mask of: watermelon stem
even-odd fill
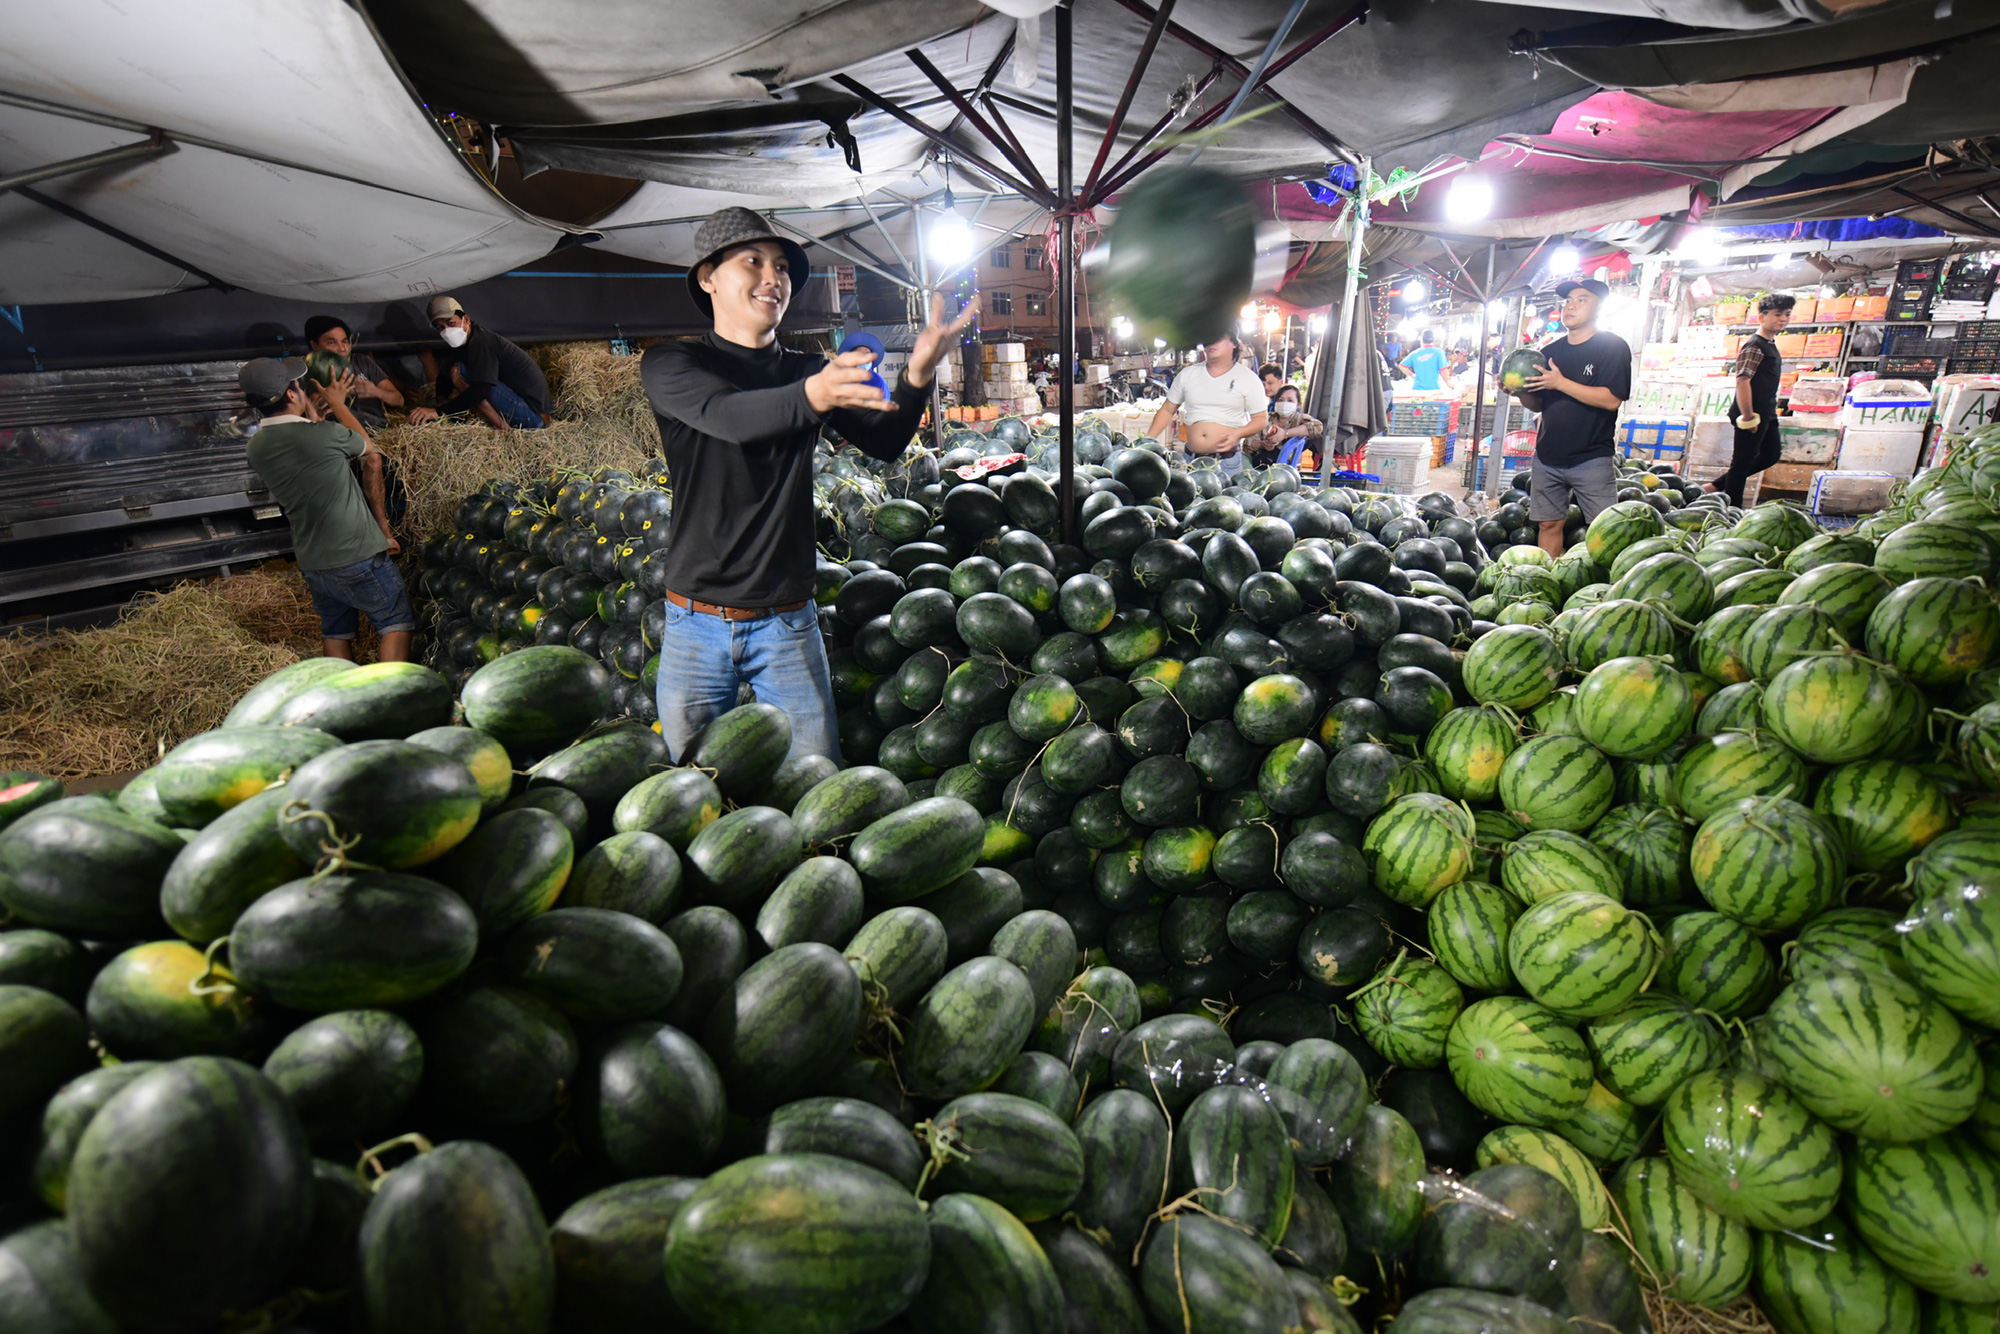
[[[944,1125],[928,1119],[912,1128],[925,1143],[929,1151],[929,1157],[920,1175],[915,1192],[920,1200],[930,1180],[952,1160],[971,1161],[972,1153],[960,1147],[961,1141],[956,1122]]]
[[[380,1143],[363,1151],[354,1170],[373,1191],[390,1172],[380,1162],[381,1156],[394,1149],[404,1147],[414,1147],[420,1155],[432,1152],[435,1147],[431,1141],[420,1133],[410,1132]],[[364,1173],[364,1169],[372,1169],[374,1176],[371,1181]]]
[[[228,978],[227,967],[216,962],[217,955],[228,946],[229,936],[225,935],[211,942],[204,951],[204,970],[190,981],[188,989],[191,994],[199,996],[234,994],[238,989],[233,979],[211,983],[211,979]]]
[[[282,823],[293,824],[315,818],[323,822],[328,834],[318,844],[323,857],[313,870],[316,877],[345,869],[377,870],[382,869],[347,859],[346,852],[363,841],[361,835],[341,836],[332,817],[326,812],[310,808],[303,799],[294,799],[281,808],[279,816]]]

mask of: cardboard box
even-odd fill
[[[1781,357],[1792,359],[1806,356],[1807,334],[1801,333],[1780,333],[1773,341]]]
[[[1805,340],[1801,356],[1808,359],[1834,358],[1840,355],[1843,336],[1841,330],[1826,330],[1805,335]]]
[[[1837,470],[1826,470],[1815,476],[1807,506],[1814,514],[1847,515],[1875,513],[1886,507],[1894,490],[1904,479],[1891,474]]]
[[[1714,307],[1714,318],[1717,325],[1739,324],[1747,322],[1750,304],[1746,301],[1718,301]]]
[[[1890,298],[1884,294],[1854,297],[1852,318],[1856,320],[1876,321],[1883,320],[1887,314]]]
[[[1855,298],[1848,295],[1821,300],[1818,307],[1818,318],[1822,321],[1850,321],[1855,318]]]
[[[1819,304],[1815,298],[1800,298],[1795,303],[1792,315],[1793,323],[1803,323],[1816,321],[1821,318],[1818,309]]]

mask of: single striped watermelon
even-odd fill
[[[1789,572],[1779,569],[1760,568],[1743,571],[1717,582],[1713,606],[1715,610],[1746,604],[1766,604],[1777,602],[1796,577]]]
[[[1903,695],[1910,685],[1891,669],[1857,653],[1805,657],[1780,670],[1766,685],[1762,703],[1762,721],[1777,737],[1806,758],[1819,763],[1841,763],[1896,750],[1914,734],[1921,717],[1905,724],[1910,708]]]
[[[1571,686],[1558,689],[1528,715],[1527,723],[1530,733],[1541,735],[1580,735],[1574,719],[1575,688]]]
[[[1934,577],[1952,579],[1991,578],[1994,568],[1994,548],[1982,529],[1966,523],[1944,520],[1924,519],[1904,525],[1888,535],[1877,546],[1873,566],[1898,584],[1911,580]]]
[[[1991,886],[1974,882],[1931,894],[1919,903],[1910,916],[1897,928],[1903,961],[1917,981],[1956,1012],[1989,1027],[2000,1027],[2000,883]]]
[[[1514,924],[1508,939],[1508,962],[1517,981],[1530,996],[1557,1015],[1570,1019],[1590,1019],[1619,1010],[1648,985],[1659,962],[1660,944],[1648,919],[1600,893],[1564,893],[1531,905]]]
[[[1503,808],[1531,829],[1552,829],[1580,832],[1594,824],[1612,806],[1617,778],[1606,756],[1583,739],[1565,736],[1542,736],[1529,740],[1513,752],[1502,766],[1499,793]]]
[[[1841,636],[1851,645],[1861,643],[1870,613],[1895,587],[1888,577],[1868,564],[1840,562],[1817,567],[1803,574],[1783,590],[1778,600],[1782,604],[1814,603],[1831,616]]]
[[[1441,967],[1461,984],[1481,991],[1498,992],[1510,989],[1514,982],[1507,961],[1507,938],[1512,925],[1522,912],[1521,902],[1509,891],[1483,881],[1465,880],[1446,888],[1433,899],[1425,913],[1429,944]]]
[[[1828,1216],[1837,1202],[1842,1174],[1841,1152],[1833,1129],[1818,1121],[1782,1085],[1740,1068],[1724,1067],[1699,1073],[1682,1084],[1666,1101],[1663,1122],[1665,1144],[1677,1177],[1705,1203],[1737,1221],[1763,1229],[1805,1228]]]
[[[1919,685],[1936,686],[1956,682],[1987,664],[2000,648],[2000,613],[1988,588],[1966,579],[1916,578],[1898,588],[1875,607],[1866,624],[1866,646],[1869,654],[1899,669]]]
[[[1977,706],[1961,723],[1953,739],[1959,762],[1983,788],[2000,790],[2000,703],[1988,702]]]
[[[1779,552],[1788,552],[1813,537],[1818,530],[1810,517],[1800,507],[1776,501],[1766,501],[1745,513],[1731,531],[1734,536],[1766,543]]]
[[[1564,654],[1554,635],[1534,625],[1509,625],[1494,629],[1473,642],[1462,663],[1462,680],[1467,694],[1480,703],[1522,710],[1532,708],[1547,698],[1560,682]]]
[[[1602,510],[1591,521],[1585,532],[1584,544],[1592,561],[1607,568],[1627,548],[1640,541],[1662,535],[1664,527],[1660,512],[1644,500],[1620,501]]]
[[[2000,886],[2000,830],[1972,827],[1969,822],[1965,827],[1940,836],[1909,862],[1910,883],[1920,897],[1927,897],[1941,891],[1961,889],[1968,884],[1988,884]]]
[[[1883,1263],[1836,1214],[1801,1233],[1759,1233],[1755,1271],[1760,1306],[1783,1334],[1826,1334],[1827,1330],[1856,1334],[1916,1334],[1920,1312],[1918,1289]]]
[[[1721,688],[1702,707],[1697,715],[1693,733],[1698,737],[1712,736],[1727,731],[1751,731],[1758,727],[1761,715],[1762,685],[1751,681],[1744,681]]]
[[[1687,540],[1684,534],[1670,530],[1656,537],[1642,539],[1621,551],[1604,570],[1605,577],[1614,582],[1620,580],[1634,566],[1652,556],[1666,552],[1686,552]],[[1588,555],[1587,547],[1582,549],[1587,561]],[[1580,548],[1571,548],[1572,553]],[[1596,562],[1587,562],[1594,567]]]
[[[1493,618],[1498,626],[1545,626],[1553,628],[1557,615],[1552,605],[1533,597],[1504,605]]]
[[[1598,1163],[1618,1163],[1637,1153],[1652,1118],[1597,1080],[1583,1108],[1571,1117],[1551,1128]]]
[[[1699,622],[1708,612],[1715,596],[1709,573],[1692,556],[1679,552],[1664,552],[1646,558],[1633,566],[1614,584],[1611,597],[1646,601],[1661,607],[1677,620],[1688,623]]]
[[[1847,1214],[1871,1249],[1888,1264],[1921,1287],[1951,1301],[1985,1304],[1989,1311],[2000,1298],[2000,1157],[1953,1135],[1942,1135],[1912,1144],[1860,1143],[1856,1148],[1846,1194]]]
[[[1622,759],[1641,759],[1659,756],[1687,733],[1695,716],[1694,694],[1686,677],[1666,658],[1614,658],[1593,669],[1578,685],[1574,713],[1582,737],[1605,754]]]
[[[1593,892],[1623,902],[1626,890],[1617,863],[1601,849],[1579,835],[1558,830],[1535,830],[1521,836],[1510,845],[1501,866],[1502,885],[1522,903],[1529,904],[1570,892]]]
[[[1445,887],[1467,877],[1473,860],[1472,837],[1475,829],[1466,809],[1434,793],[1414,793],[1399,797],[1369,824],[1363,840],[1363,852],[1372,865],[1375,888],[1395,902],[1420,908]]]
[[[1407,950],[1349,997],[1354,1007],[1355,1027],[1376,1051],[1393,1064],[1413,1068],[1431,1068],[1443,1063],[1447,1037],[1463,1006],[1463,994],[1457,981],[1439,964],[1407,957]]]
[[[1690,659],[1696,668],[1707,675],[1726,684],[1750,681],[1752,675],[1744,659],[1743,640],[1750,626],[1768,609],[1760,604],[1739,604],[1711,614],[1699,626],[1690,640]]]
[[[1776,970],[1764,940],[1742,924],[1715,911],[1676,915],[1666,928],[1666,951],[1659,975],[1659,988],[1682,998],[1695,1008],[1727,1019],[1755,1011],[1770,996],[1776,981]]]
[[[1955,1302],[1927,1294],[1923,1301],[1923,1313],[1922,1334],[1992,1334],[1996,1327],[1995,1314],[1992,1303],[1976,1304]]]
[[[1572,1117],[1586,1103],[1593,1077],[1587,1048],[1575,1029],[1544,1007],[1522,997],[1504,996],[1477,1001],[1462,1012],[1447,1041],[1446,1058],[1454,1082],[1476,1107],[1506,1122],[1548,1126]]]
[[[1475,877],[1496,884],[1500,881],[1500,863],[1512,844],[1527,832],[1521,824],[1503,811],[1487,808],[1474,811],[1475,837]]]
[[[1944,791],[1919,768],[1889,760],[1864,760],[1840,766],[1824,775],[1812,805],[1838,835],[1851,867],[1864,871],[1882,871],[1899,864],[1951,827],[1954,817]]]
[[[1952,1128],[1970,1116],[1981,1096],[1984,1076],[1971,1041],[1951,1011],[1919,989],[1886,972],[1833,967],[1787,986],[1770,1005],[1763,1055],[1808,1111],[1837,1128],[1873,1140],[1909,1143]]]
[[[1635,1253],[1658,1281],[1661,1294],[1673,1300],[1720,1310],[1738,1300],[1748,1285],[1754,1258],[1754,1232],[1707,1205],[1678,1181],[1668,1159],[1655,1157],[1634,1160],[1616,1176],[1612,1192],[1629,1231]]]
[[[1768,607],[1743,633],[1738,644],[1742,662],[1752,679],[1765,683],[1780,670],[1805,656],[1835,651],[1849,646],[1839,634],[1831,616],[1812,603]]]
[[[1675,767],[1687,744],[1684,740],[1670,748],[1662,756],[1648,760],[1621,760],[1614,763],[1615,782],[1614,801],[1624,804],[1645,804],[1673,809],[1678,807],[1679,801],[1674,782]]]
[[[1675,996],[1653,993],[1639,996],[1621,1010],[1589,1022],[1584,1030],[1600,1079],[1610,1090],[1637,1106],[1648,1107],[1663,1103],[1682,1082],[1720,1062],[1724,1053],[1723,1039],[1715,1024]]]
[[[1830,905],[1846,879],[1846,859],[1835,834],[1817,815],[1794,801],[1773,797],[1736,803],[1710,816],[1697,831],[1690,854],[1690,867],[1698,888],[1716,910],[1756,930],[1782,930],[1799,925]]]
[[[1590,830],[1589,841],[1607,856],[1616,869],[1624,890],[1623,901],[1632,907],[1643,908],[1682,901],[1693,892],[1693,883],[1686,867],[1693,834],[1670,810],[1654,805],[1633,803],[1615,807]]]
[[[1504,760],[1520,743],[1517,725],[1491,706],[1454,709],[1434,725],[1425,741],[1425,756],[1437,775],[1443,794],[1453,799],[1470,802],[1487,802],[1497,797],[1500,771]]]
[[[1561,578],[1549,567],[1530,564],[1498,564],[1490,567],[1495,570],[1492,593],[1504,606],[1526,602],[1539,602],[1549,607],[1552,613],[1564,596]]]
[[[1475,1162],[1482,1169],[1506,1162],[1534,1167],[1557,1180],[1576,1202],[1582,1226],[1592,1232],[1604,1226],[1611,1212],[1604,1184],[1589,1157],[1558,1133],[1545,1129],[1521,1126],[1503,1126],[1487,1134],[1475,1149]]]
[[[1896,915],[1886,910],[1866,907],[1844,907],[1827,910],[1806,924],[1795,939],[1784,947],[1785,967],[1793,981],[1811,977],[1827,969],[1860,967],[1880,969],[1916,980],[1905,963],[1899,941]]]
[[[1680,808],[1689,819],[1699,822],[1740,800],[1770,796],[1798,798],[1806,791],[1806,766],[1795,753],[1769,733],[1730,731],[1695,741],[1676,764],[1673,785]]]
[[[1781,563],[1784,568],[1796,574],[1803,574],[1824,565],[1843,562],[1868,562],[1873,558],[1874,543],[1865,537],[1849,532],[1825,532],[1807,540],[1787,554]]]
[[[1582,674],[1611,659],[1629,656],[1652,656],[1673,653],[1676,643],[1675,629],[1664,610],[1650,603],[1631,599],[1609,598],[1589,608],[1573,627],[1565,649],[1572,669]]]

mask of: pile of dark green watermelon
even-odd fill
[[[995,441],[828,479],[876,492],[829,522],[819,582],[848,764],[789,756],[789,721],[755,702],[720,717],[673,767],[638,695],[657,635],[643,578],[666,493],[616,475],[476,498],[465,533],[430,546],[426,588],[454,616],[492,616],[504,567],[539,618],[450,669],[308,661],[282,671],[111,799],[0,776],[0,1125],[0,1329],[135,1330],[1272,1331],[1537,1334],[1649,1328],[1641,1290],[1723,1307],[1751,1286],[1783,1331],[1991,1329],[2000,1279],[2000,935],[2000,681],[1995,670],[2000,448],[1972,447],[1861,531],[1830,535],[1778,505],[1737,513],[1668,474],[1627,470],[1624,497],[1554,562],[1529,546],[1523,493],[1476,526],[1448,501],[1311,490],[1283,467],[1230,479],[1115,440],[1079,475],[1081,547],[1054,542],[1059,507],[1033,434],[989,477]],[[587,613],[542,600],[555,573],[597,584]],[[555,615],[597,622],[598,642],[533,642]]]

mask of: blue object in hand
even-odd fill
[[[864,348],[872,352],[874,359],[870,364],[871,382],[886,400],[890,395],[891,387],[879,371],[885,355],[885,348],[878,337],[866,331],[857,331],[844,336],[839,351],[844,353]]]

